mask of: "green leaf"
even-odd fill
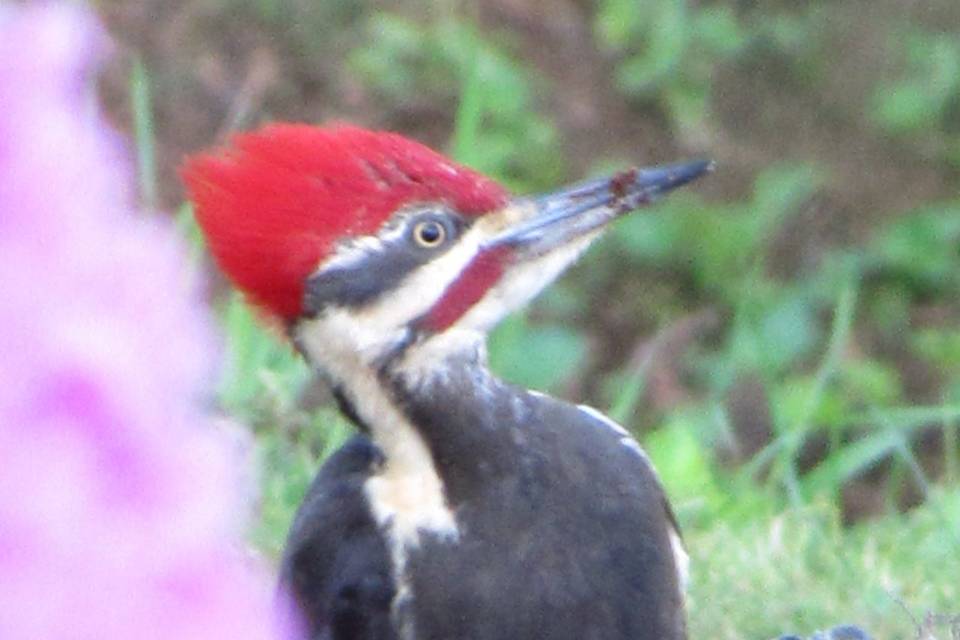
[[[226,339],[225,368],[218,386],[218,394],[223,405],[232,413],[249,419],[257,413],[262,403],[269,403],[282,408],[290,408],[303,385],[309,378],[311,372],[289,345],[281,343],[277,337],[269,334],[258,322],[239,294],[233,294],[224,313]]]
[[[875,360],[861,359],[846,363],[841,372],[841,376],[845,385],[853,396],[872,406],[889,406],[898,401],[901,395],[901,385],[898,371],[891,366]]]
[[[514,383],[540,390],[548,390],[555,387],[578,369],[586,352],[584,339],[578,334],[563,327],[531,325],[522,314],[515,314],[502,322],[489,338],[489,350],[491,366],[495,372]]]
[[[905,82],[901,84],[883,87],[877,90],[873,99],[872,116],[875,122],[891,133],[905,133],[932,128],[936,126],[943,103],[938,97],[929,95],[921,82]]]
[[[806,497],[809,501],[818,495],[827,494],[835,496],[845,482],[862,473],[890,455],[898,447],[899,437],[892,431],[874,431],[833,453],[802,478],[801,482]]]
[[[821,334],[814,309],[807,300],[799,296],[785,296],[783,299],[765,311],[756,327],[756,347],[759,351],[760,360],[770,373],[780,372],[793,363],[797,359],[809,353],[816,343]]]
[[[885,228],[871,244],[868,251],[868,264],[874,267],[895,271],[907,277],[911,284],[917,287],[932,288],[955,292],[960,286],[960,202],[949,202],[932,204],[904,215]]]
[[[645,23],[649,17],[649,8],[652,3],[638,3],[634,0],[601,0],[598,5],[594,22],[594,30],[597,37],[607,47],[617,50],[627,48],[643,30]]]
[[[636,95],[648,93],[660,87],[669,76],[680,64],[689,42],[689,26],[685,0],[658,0],[651,8],[652,13],[644,33],[645,46],[641,53],[629,57],[617,68],[616,77],[619,85],[625,92]]]
[[[719,510],[726,500],[715,478],[708,454],[703,445],[682,415],[676,415],[665,426],[650,433],[644,438],[644,447],[650,456],[673,503],[677,506],[678,516],[685,521],[697,517],[703,517]]]
[[[737,53],[746,45],[748,38],[746,33],[738,21],[732,7],[723,5],[711,5],[704,8],[697,13],[693,28],[701,45],[711,54],[725,57]]]
[[[796,209],[814,194],[822,181],[816,169],[810,165],[786,163],[770,167],[758,175],[755,182],[752,203],[752,210],[755,215],[754,219],[759,229],[767,231],[774,230],[788,214],[794,213]]]

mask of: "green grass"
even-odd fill
[[[715,522],[710,527],[687,530],[687,540],[692,558],[689,619],[692,638],[733,639],[774,637],[785,632],[809,633],[841,623],[856,623],[871,631],[877,639],[919,638],[917,627],[904,606],[920,621],[929,613],[959,613],[960,583],[956,578],[957,558],[960,553],[960,490],[936,491],[928,504],[906,515],[895,514],[847,528],[841,527],[836,510],[822,504],[787,510],[771,518],[734,522]],[[937,628],[935,638],[950,638],[946,625]]]
[[[147,68],[140,57],[136,56],[131,67],[129,81],[129,94],[133,117],[133,128],[137,162],[137,174],[139,178],[140,196],[140,205],[155,211],[159,203],[155,147],[156,143],[152,106],[150,78]]]

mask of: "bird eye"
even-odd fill
[[[435,248],[444,242],[447,234],[445,227],[440,223],[434,220],[428,220],[417,223],[413,231],[415,241],[421,246],[427,248]]]

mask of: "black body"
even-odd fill
[[[307,626],[310,640],[384,640],[396,638],[390,619],[390,608],[395,592],[386,542],[367,509],[363,491],[363,482],[382,462],[382,454],[365,436],[356,436],[330,457],[315,478],[298,512],[288,538],[280,574],[281,585],[290,591]]]
[[[400,637],[396,624],[411,625],[416,640],[676,640],[685,638],[683,608],[669,532],[675,524],[656,475],[644,457],[621,442],[624,437],[599,418],[572,405],[494,380],[477,361],[453,363],[438,381],[414,392],[399,375],[383,373],[383,383],[428,444],[458,524],[459,538],[450,540],[425,531],[417,547],[408,549],[405,574],[412,588],[412,598],[391,612],[395,589],[386,532],[378,529],[368,510],[362,483],[383,463],[382,454],[365,436],[358,436],[330,458],[316,478],[292,526],[280,579],[293,593],[310,626],[311,638],[327,640],[390,640]]]

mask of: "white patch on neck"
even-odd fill
[[[690,559],[678,532],[672,526],[669,531],[669,538],[672,551],[678,576],[678,583],[681,599],[685,599],[685,596],[689,581],[690,563]]]
[[[364,337],[353,335],[361,330],[354,316],[336,309],[317,318],[305,321],[299,330],[299,338],[304,348],[344,390],[360,417],[371,430],[372,438],[385,455],[385,462],[379,472],[369,478],[365,488],[376,520],[382,526],[388,527],[392,536],[403,546],[416,546],[420,529],[455,535],[457,531],[454,515],[447,505],[442,484],[426,442],[397,407],[379,379],[371,362],[363,361],[356,343]]]
[[[347,395],[358,415],[370,429],[372,438],[386,458],[383,466],[366,480],[364,489],[372,516],[387,536],[397,592],[392,606],[400,627],[410,629],[413,622],[406,619],[404,603],[412,597],[410,584],[406,574],[407,551],[418,546],[421,532],[430,532],[443,537],[456,538],[459,534],[455,515],[447,503],[443,485],[426,442],[396,405],[378,378],[373,362],[365,359],[364,355],[378,355],[385,336],[372,336],[370,327],[357,321],[355,315],[333,309],[316,318],[304,321],[298,329],[298,340],[310,358],[325,370]],[[394,331],[387,334],[395,340],[403,336]]]
[[[484,366],[486,362],[486,335],[477,331],[460,329],[455,325],[445,331],[432,336],[420,343],[409,346],[398,363],[394,366],[394,370],[403,375],[406,383],[413,388],[421,388],[426,384],[446,381],[451,364],[457,362],[456,357],[461,356],[469,358],[471,354]]]

